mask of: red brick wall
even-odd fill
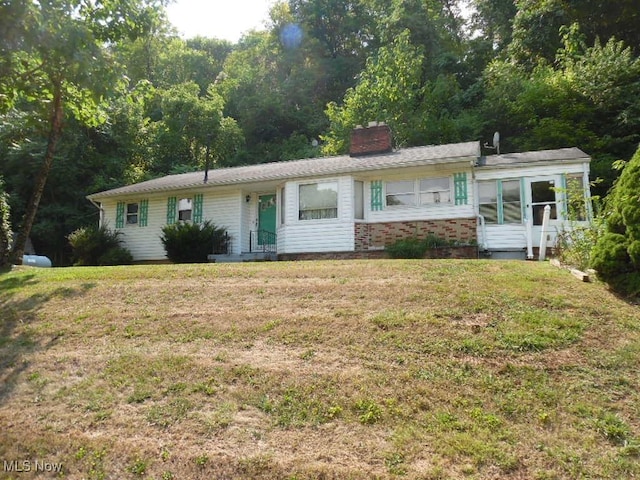
[[[363,251],[374,249],[379,249],[398,240],[411,237],[422,239],[430,235],[434,235],[445,240],[463,243],[477,243],[476,218],[462,219],[436,220],[406,222],[364,223],[355,223],[355,251]]]
[[[379,153],[392,152],[392,137],[390,128],[386,125],[379,125],[370,127],[354,129],[351,134],[350,151],[350,156],[356,156]]]

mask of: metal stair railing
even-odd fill
[[[267,253],[277,253],[277,234],[266,230],[250,231],[250,242],[249,249],[250,253],[258,252]]]

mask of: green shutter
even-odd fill
[[[176,197],[169,197],[167,203],[167,224],[171,225],[175,223],[176,223],[176,206],[177,204]]]
[[[383,183],[381,180],[371,181],[371,211],[379,211],[383,210]]]
[[[467,182],[467,176],[466,172],[454,174],[454,193],[455,205],[465,205],[468,203]]]
[[[147,227],[148,225],[148,201],[149,200],[145,199],[140,201],[140,209],[139,226],[142,227]]]
[[[123,228],[124,226],[124,221],[125,203],[123,202],[119,202],[117,203],[116,212],[116,228]]]
[[[202,223],[203,219],[203,194],[196,194],[193,198],[193,223],[198,223],[196,224]]]

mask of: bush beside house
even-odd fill
[[[592,266],[596,271],[599,278],[606,282],[615,290],[624,295],[640,297],[640,147],[626,166],[611,192],[608,199],[608,213],[606,231],[599,239],[592,252]]]
[[[445,258],[451,256],[451,252],[444,253],[444,251],[459,248],[469,249],[473,242],[462,244],[455,241],[450,241],[432,234],[430,234],[425,238],[410,237],[398,240],[389,245],[385,246],[385,251],[390,258],[399,259]],[[477,257],[477,250],[473,256],[473,258]],[[438,250],[442,251],[438,255]],[[463,257],[468,256],[463,253]]]
[[[206,220],[203,224],[193,223],[177,223],[163,227],[161,238],[166,254],[170,261],[177,263],[204,263],[208,261],[208,255],[213,252],[214,245],[219,245],[225,242],[226,228],[218,227]]]
[[[99,227],[85,227],[78,229],[71,233],[68,237],[69,242],[73,250],[72,255],[73,261],[75,266],[102,266],[131,264],[133,260],[131,253],[121,245],[120,232],[111,230],[105,226]]]

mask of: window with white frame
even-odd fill
[[[414,180],[405,180],[403,181],[394,181],[386,182],[386,206],[412,206],[416,205],[415,182]]]
[[[354,181],[354,218],[358,220],[364,220],[364,182],[360,181]]]
[[[450,177],[435,177],[433,178],[425,178],[413,180],[389,181],[385,183],[386,206],[409,206],[451,203],[451,181]]]
[[[338,214],[338,183],[333,180],[328,182],[321,182],[299,185],[299,220],[310,220],[333,219],[337,218]]]
[[[137,203],[127,203],[126,208],[126,225],[134,225],[138,224],[139,204]]]
[[[183,222],[192,220],[192,211],[193,207],[191,198],[181,198],[178,202],[178,220]]]
[[[567,203],[565,212],[568,219],[574,221],[585,221],[587,218],[587,203],[586,190],[583,183],[584,179],[583,174],[566,175],[566,199]]]
[[[420,204],[427,204],[450,203],[451,199],[450,193],[451,191],[450,181],[449,177],[441,177],[437,178],[433,178],[421,179],[419,184]]]
[[[484,218],[486,224],[513,224],[522,223],[522,213],[521,184],[520,180],[492,180],[478,182],[479,208],[479,212]]]
[[[285,187],[280,188],[280,224],[283,225],[286,223],[285,206],[285,200],[286,202],[285,193]]]

